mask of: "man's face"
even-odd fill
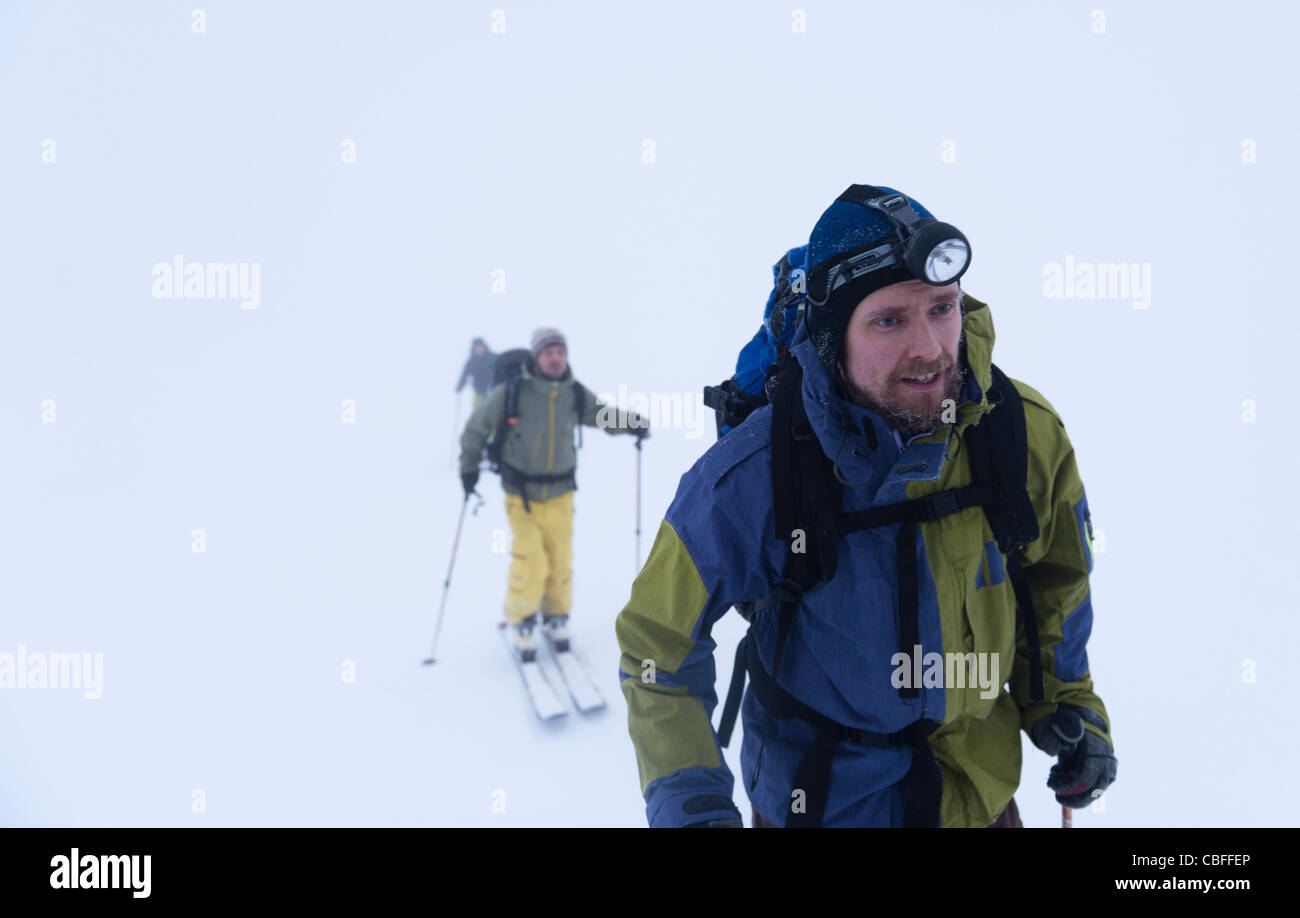
[[[890,426],[911,434],[937,428],[946,399],[958,400],[966,369],[957,360],[962,324],[958,284],[937,287],[914,280],[888,285],[870,294],[857,305],[846,327],[838,370],[845,389],[854,403],[878,412]]]
[[[538,369],[543,376],[550,379],[559,379],[564,373],[567,368],[567,355],[566,348],[559,344],[551,344],[540,351],[536,358]]]
[[[480,344],[474,344],[472,351],[475,356],[481,356],[485,351],[484,345]]]

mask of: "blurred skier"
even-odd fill
[[[576,380],[569,365],[565,336],[555,328],[539,328],[533,333],[530,353],[471,415],[461,438],[460,474],[467,498],[478,483],[480,454],[486,444],[501,477],[513,537],[512,556],[504,612],[522,661],[535,659],[537,612],[541,612],[543,629],[559,652],[568,648],[567,620],[572,606],[572,531],[576,465],[575,432],[579,425],[603,427],[608,434],[628,433],[644,440],[650,432],[637,412],[624,412],[601,402]]]
[[[1063,422],[1044,396],[992,365],[994,334],[989,307],[959,289],[971,250],[963,234],[894,190],[854,184],[822,214],[805,249],[790,250],[771,303],[788,304],[800,321],[779,360],[746,417],[720,420],[721,439],[685,474],[615,628],[622,651],[620,678],[651,826],[741,826],[723,753],[738,713],[743,717],[742,771],[756,826],[1019,826],[1013,795],[1021,778],[1021,729],[1042,751],[1059,758],[1047,782],[1062,806],[1085,807],[1116,778],[1107,710],[1093,687],[1086,650],[1091,627],[1091,522],[1084,488]],[[716,733],[709,718],[716,703],[712,627],[734,605],[752,626],[739,646],[729,694]],[[723,385],[716,404],[741,406],[743,387]]]
[[[470,352],[455,390],[458,394],[463,389],[467,380],[472,381],[473,391],[472,409],[477,409],[486,397],[491,385],[497,355],[490,350],[482,337],[475,337],[472,343]]]

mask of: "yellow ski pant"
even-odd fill
[[[570,491],[560,496],[546,500],[529,499],[530,511],[525,511],[522,498],[517,495],[506,494],[506,508],[513,535],[512,555],[504,611],[506,619],[512,624],[520,622],[538,610],[547,615],[569,615],[571,608],[573,505],[574,492]]]

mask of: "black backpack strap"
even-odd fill
[[[898,530],[896,547],[898,574],[898,621],[899,649],[909,660],[916,652],[916,646],[920,644],[919,623],[919,580],[916,553],[917,521],[914,513],[908,515]],[[899,687],[900,698],[913,699],[920,697],[920,686],[909,682]]]
[[[772,390],[772,467],[774,535],[788,545],[781,581],[770,595],[756,605],[754,611],[779,603],[777,634],[773,673],[779,673],[785,644],[803,593],[834,577],[837,563],[836,524],[842,496],[827,459],[809,421],[802,399],[802,368],[793,357],[788,355]]]
[[[519,413],[518,403],[522,380],[522,375],[516,375],[508,381],[504,405],[506,424],[511,425],[517,422]]]
[[[718,740],[721,747],[728,747],[740,707],[745,685],[748,649],[752,639],[751,632],[747,631],[745,635],[737,645],[731,678],[717,731]]]
[[[774,536],[779,540],[789,540],[795,527],[794,442],[792,434],[794,419],[795,401],[799,399],[802,371],[796,361],[788,360],[771,388],[771,460]]]
[[[577,431],[577,448],[581,449],[583,440],[583,425],[582,421],[586,390],[575,378],[573,385],[574,399],[574,408],[577,419],[576,427]]]
[[[503,461],[504,445],[510,430],[518,420],[518,399],[521,380],[519,376],[512,376],[504,381],[505,391],[501,414],[487,448],[487,457],[492,471],[501,475],[504,481],[509,473]]]
[[[1007,571],[1021,613],[1026,635],[1030,679],[1029,694],[1030,702],[1042,702],[1045,695],[1041,655],[1041,642],[1037,626],[1036,613],[1026,575],[1020,563],[1013,558],[1008,560]]]
[[[803,703],[783,689],[763,666],[750,633],[739,644],[733,676],[733,687],[736,683],[735,673],[748,674],[752,690],[767,713],[778,719],[798,718],[816,728],[817,735],[797,766],[792,786],[805,792],[803,811],[788,813],[785,827],[813,827],[822,825],[829,792],[832,764],[837,746],[843,742],[865,747],[898,748],[909,746],[913,751],[912,764],[905,780],[905,805],[903,825],[907,827],[938,826],[941,789],[938,765],[929,746],[928,737],[939,724],[934,720],[919,720],[894,733],[884,734],[840,724]],[[732,706],[731,699],[730,695],[718,733],[729,740],[738,705]]]
[[[801,395],[802,369],[794,357],[786,355],[771,388],[771,460],[774,536],[788,545],[781,580],[765,598],[747,605],[747,619],[762,610],[777,607],[777,642],[773,669],[779,671],[786,640],[803,593],[822,580],[822,562],[828,559],[832,574],[835,566],[834,521],[822,451],[808,423]],[[746,659],[753,640],[748,632],[737,648],[733,671],[718,728],[720,746],[728,746],[745,687]],[[812,496],[802,493],[809,483],[819,483],[819,489]],[[815,512],[820,523],[806,523],[808,510]],[[829,538],[816,538],[819,527],[830,533]],[[796,540],[795,528],[804,528],[803,538]],[[796,541],[803,550],[795,551]]]
[[[1019,550],[1039,537],[1039,528],[1027,487],[1028,463],[1028,445],[1023,403],[1013,383],[997,366],[992,365],[993,383],[987,396],[994,407],[969,433],[968,441],[972,447],[971,462],[974,482],[992,484],[998,495],[997,503],[985,507],[1001,551],[1006,554]]]
[[[992,383],[987,396],[994,407],[967,435],[973,481],[993,486],[996,496],[984,509],[1000,551],[1007,557],[1007,575],[1013,589],[1025,632],[1028,656],[1031,701],[1038,702],[1044,698],[1041,645],[1036,614],[1026,573],[1015,555],[1039,536],[1040,532],[1027,486],[1028,464],[1028,443],[1023,401],[1011,380],[996,365],[992,365]]]
[[[518,405],[518,377],[511,377],[504,381],[505,389],[501,413],[492,436],[487,447],[487,457],[492,471],[500,473],[501,469],[504,442],[513,423],[512,419],[517,417]]]
[[[510,378],[506,383],[506,390],[503,402],[503,411],[498,428],[498,436],[494,438],[494,445],[495,451],[494,464],[500,464],[504,441],[511,428],[517,423],[519,414],[519,393],[522,382],[522,377],[517,375]]]

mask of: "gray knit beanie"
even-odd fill
[[[535,330],[532,335],[531,342],[532,355],[535,359],[547,346],[558,344],[568,349],[565,337],[557,328],[543,327]]]

